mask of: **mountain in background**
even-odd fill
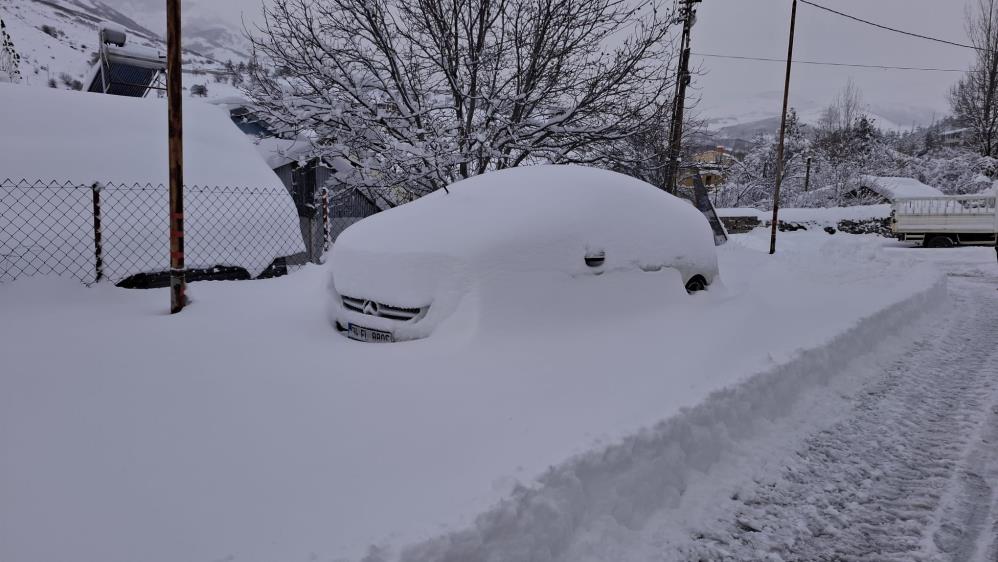
[[[163,16],[124,6],[114,7],[99,0],[0,0],[0,14],[22,59],[21,72],[25,84],[45,86],[54,81],[58,87],[74,87],[73,82],[85,80],[98,49],[98,27],[106,22],[122,29],[127,33],[127,44],[144,46],[165,51],[165,45],[158,28]],[[184,70],[219,70],[225,60],[241,61],[248,59],[247,42],[241,31],[223,22],[189,16],[184,27]]]
[[[771,91],[741,98],[737,102],[698,109],[697,114],[706,121],[710,136],[720,141],[748,141],[758,135],[777,134],[779,127],[783,92]],[[921,107],[898,105],[867,104],[863,111],[881,130],[903,132],[921,126],[926,126],[943,117],[937,110]],[[831,102],[831,98],[822,102],[810,99],[793,99],[791,105],[796,112],[804,125],[817,125],[825,109]]]

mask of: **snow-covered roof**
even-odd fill
[[[861,178],[861,185],[875,192],[892,201],[900,198],[923,197],[935,197],[944,196],[943,192],[912,178],[902,177],[891,177],[871,176],[867,175]]]
[[[313,145],[309,139],[302,137],[298,137],[294,139],[287,139],[272,137],[267,137],[255,141],[257,151],[271,169],[276,169],[289,163],[301,160],[312,151]]]
[[[939,133],[943,136],[959,135],[971,130],[972,129],[968,127],[963,127],[965,128],[961,128],[949,130]]]
[[[232,95],[218,98],[211,100],[209,103],[225,108],[229,110],[247,106],[250,104],[248,99],[240,95]]]
[[[12,185],[25,180],[27,185],[55,183],[88,186],[96,182],[116,186],[104,197],[107,202],[104,264],[108,278],[121,279],[131,274],[164,270],[168,265],[162,258],[169,255],[164,188],[156,204],[163,203],[163,213],[148,212],[147,206],[137,210],[128,194],[135,187],[168,185],[166,100],[0,84],[0,106],[4,110],[0,135],[0,182],[10,179]],[[276,258],[293,255],[304,250],[296,208],[287,190],[224,110],[201,102],[184,99],[184,184],[206,188],[224,187],[215,191],[204,191],[186,204],[185,219],[196,231],[186,257],[188,267],[241,266],[256,277]],[[30,190],[15,188],[0,195],[11,206],[0,206],[0,230],[12,236],[3,243],[16,247],[32,243],[15,221],[31,221],[39,230],[53,229],[51,217],[88,216],[92,211],[87,197],[38,197]],[[82,257],[94,251],[83,237],[63,248],[63,254]],[[27,217],[17,209],[36,209]]]
[[[168,180],[167,149],[167,108],[165,99],[127,97],[0,83],[0,107],[4,108],[3,126],[0,130],[0,178],[9,178],[89,184],[94,182],[167,184]],[[265,189],[286,189],[250,141],[233,123],[225,110],[185,97],[183,110],[184,124],[184,180],[187,185],[222,185],[238,188]]]

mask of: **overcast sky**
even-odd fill
[[[851,63],[964,69],[972,59],[972,51],[899,35],[844,19],[801,3],[799,7],[795,59]],[[917,107],[944,114],[947,110],[946,92],[961,75],[954,73],[875,70],[799,65],[794,68],[791,99],[797,106],[824,105],[851,76],[864,92],[866,101],[873,106]],[[703,0],[693,38],[694,52],[775,58],[786,58],[791,0]],[[779,63],[696,58],[706,74],[698,78],[696,84],[702,95],[701,109],[709,113],[749,109],[772,102],[758,100],[758,94],[769,93],[776,101],[775,114],[779,109],[779,94],[782,90],[784,66]],[[880,23],[923,34],[963,42],[966,36],[963,25],[965,0],[816,0],[824,5]],[[251,20],[259,17],[260,0],[184,0],[184,11],[200,18],[218,18],[238,23],[242,14]],[[162,10],[163,0],[116,0],[141,6],[144,11]]]
[[[794,59],[851,63],[965,69],[973,59],[973,51],[895,34],[836,16],[807,5],[799,4]],[[703,0],[693,38],[694,52],[773,58],[786,58],[791,0]],[[873,105],[919,106],[945,113],[948,106],[946,95],[949,88],[961,75],[954,73],[874,70],[820,66],[796,65],[793,70],[791,92],[793,102],[806,105],[808,100],[824,105],[851,76],[863,91],[867,102]],[[913,32],[966,43],[964,25],[964,0],[815,0],[820,4],[869,20]],[[717,105],[737,107],[741,98],[764,92],[782,92],[785,65],[781,63],[739,61],[697,58],[707,73],[699,81],[705,110]]]

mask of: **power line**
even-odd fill
[[[815,3],[808,0],[799,0],[803,3],[822,10],[862,23],[893,32],[905,35],[927,40],[958,47],[983,51],[987,51],[987,49],[980,48],[975,46],[933,37],[916,33],[910,32],[880,24],[832,9]]]
[[[939,68],[879,65],[844,63],[822,61],[796,60],[791,61],[798,64],[861,68],[888,70],[922,71],[964,73],[968,70]],[[697,52],[693,55],[704,57],[727,59],[772,62],[785,63],[786,59],[729,55]]]

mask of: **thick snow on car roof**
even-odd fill
[[[514,168],[480,175],[452,184],[447,192],[440,190],[416,201],[368,218],[346,230],[338,240],[354,249],[384,252],[439,252],[458,257],[476,257],[480,252],[508,245],[510,241],[523,241],[528,247],[556,240],[586,240],[595,246],[607,243],[639,248],[650,232],[709,233],[709,227],[703,215],[687,202],[667,194],[639,180],[611,171],[580,166],[546,165]],[[685,253],[692,251],[686,240],[675,239],[668,245]],[[619,234],[634,233],[635,237],[621,241]],[[713,245],[697,249],[713,255]]]
[[[165,99],[128,97],[0,83],[0,107],[4,107],[3,128],[0,132],[0,174],[5,178],[90,184],[94,182],[167,184],[168,180],[167,147],[167,107]],[[251,142],[232,122],[224,109],[185,97],[183,110],[184,134],[184,178],[187,185],[222,185],[235,188],[264,189],[284,189],[279,179],[258,154]]]

